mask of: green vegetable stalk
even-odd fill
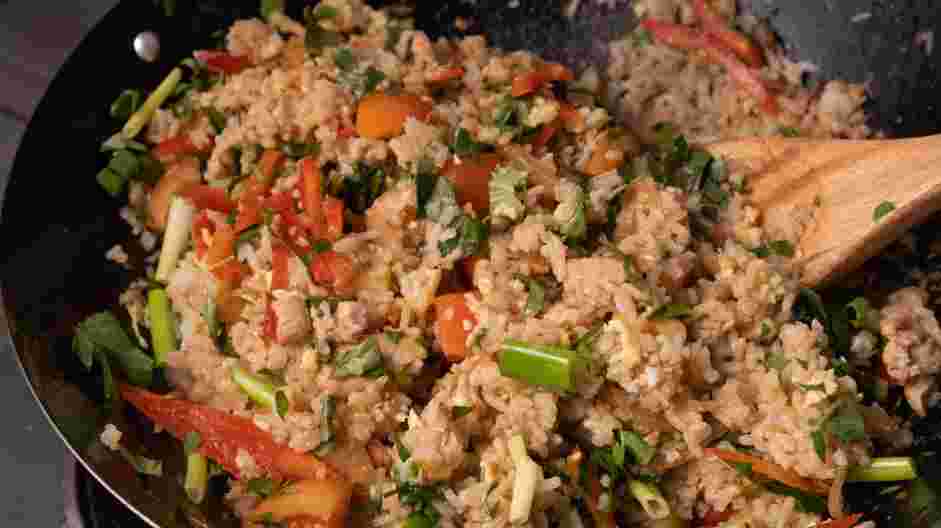
[[[655,485],[637,480],[631,480],[628,484],[629,490],[634,498],[639,502],[647,514],[654,519],[665,519],[671,516],[671,508],[659,489]]]
[[[173,93],[182,78],[182,70],[179,68],[174,68],[166,78],[161,83],[154,92],[150,94],[143,104],[129,119],[123,128],[121,133],[127,139],[132,139],[137,136],[150,120],[156,111]]]
[[[847,482],[884,482],[913,480],[918,477],[916,468],[912,457],[881,457],[879,458],[873,458],[869,466],[855,466],[850,468],[847,478]]]
[[[155,366],[162,367],[166,365],[168,355],[177,349],[176,324],[176,319],[172,309],[171,304],[165,289],[152,289],[148,295],[148,315],[150,326]]]
[[[239,366],[236,366],[231,369],[233,381],[242,389],[251,400],[260,405],[267,408],[276,413],[283,418],[287,411],[289,406],[289,402],[283,392],[277,389],[271,381],[264,376],[252,374]]]
[[[187,457],[186,471],[184,484],[184,488],[188,496],[192,502],[198,504],[202,502],[205,497],[208,483],[208,462],[205,456],[197,452],[191,452]]]
[[[574,389],[574,377],[576,354],[572,350],[556,346],[536,345],[514,340],[505,340],[500,358],[499,368],[502,375],[514,378],[532,384],[556,388],[567,391]]]

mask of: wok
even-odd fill
[[[119,405],[109,412],[100,406],[100,381],[81,366],[70,348],[72,327],[85,316],[112,304],[135,276],[103,258],[107,248],[132,240],[128,227],[117,217],[120,204],[101,191],[93,177],[105,161],[97,148],[118,126],[107,114],[109,105],[124,87],[153,88],[171,67],[196,48],[210,46],[212,32],[240,17],[256,16],[259,0],[180,0],[174,17],[165,17],[152,1],[125,1],[113,9],[78,46],[50,86],[22,140],[6,192],[0,236],[0,276],[3,302],[0,308],[0,327],[9,326],[16,353],[39,404],[66,444],[91,473],[143,519],[156,526],[236,526],[216,494],[199,508],[188,506],[180,486],[182,459],[178,445],[134,418]],[[914,34],[941,27],[941,12],[932,2],[840,0],[810,2],[795,0],[781,3],[757,2],[753,10],[768,19],[794,56],[820,65],[819,77],[868,81],[873,98],[869,106],[873,126],[897,137],[941,132],[941,108],[937,106],[938,60],[913,44]],[[483,32],[495,45],[509,49],[528,49],[573,66],[604,62],[606,42],[634,24],[626,0],[582,0],[575,17],[565,18],[558,1],[530,0],[424,1],[415,6],[417,26],[434,36],[458,36],[453,22],[459,16],[472,21],[468,33]],[[95,441],[105,422],[117,423],[130,447],[165,460],[164,478],[142,480],[122,458]],[[158,64],[145,64],[133,54],[130,42],[137,32],[150,29],[160,33],[163,47]],[[913,267],[937,268],[938,263],[920,256],[917,260],[882,259],[890,272],[881,276],[883,286],[898,286]],[[290,10],[297,15],[302,2],[289,3]],[[873,16],[863,21],[857,14],[867,12]],[[941,427],[937,416],[928,425]]]

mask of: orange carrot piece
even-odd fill
[[[309,221],[310,234],[315,238],[322,238],[323,224],[323,207],[322,174],[319,163],[313,158],[310,157],[300,160],[300,166],[302,182],[302,200],[304,212]]]
[[[801,476],[793,471],[753,455],[734,451],[715,448],[705,448],[704,453],[708,456],[714,456],[729,463],[737,463],[750,464],[754,472],[800,490],[817,495],[826,495],[830,489],[821,483]]]
[[[466,341],[477,322],[466,301],[465,292],[438,296],[433,302],[435,313],[434,333],[446,357],[453,362],[462,361],[466,356],[467,350]]]
[[[423,121],[427,119],[432,109],[431,105],[415,95],[409,94],[392,95],[383,93],[375,93],[364,97],[358,102],[356,117],[356,130],[359,136],[374,139],[387,139],[400,135],[403,131],[406,120],[410,117]]]

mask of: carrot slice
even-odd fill
[[[434,333],[446,357],[451,361],[456,362],[465,359],[467,351],[466,341],[477,322],[466,301],[465,292],[438,296],[433,302],[435,313]]]
[[[208,249],[208,245],[203,236],[203,231],[207,229],[210,233],[214,230],[214,225],[210,219],[208,212],[204,210],[200,212],[195,219],[191,229],[191,238],[194,242],[198,258],[203,258]]]
[[[234,261],[236,234],[234,229],[227,225],[222,225],[213,236],[212,243],[209,247],[205,258],[206,264],[209,270],[218,278],[221,276],[216,272],[223,264],[229,261]]]
[[[357,106],[356,125],[356,130],[359,136],[374,139],[387,139],[400,135],[403,131],[406,120],[410,117],[423,121],[427,119],[433,107],[416,95],[408,94],[393,95],[382,93],[375,93],[362,98]]]
[[[757,46],[744,34],[729,28],[721,16],[708,6],[706,0],[694,0],[693,3],[696,14],[706,32],[716,37],[725,47],[733,52],[750,67],[761,68],[764,64],[764,59],[761,49]]]
[[[816,481],[802,477],[793,471],[750,454],[715,448],[705,448],[704,453],[708,456],[714,456],[729,463],[737,463],[750,464],[754,472],[800,490],[817,495],[826,495],[829,491],[828,487]]]
[[[201,440],[198,451],[217,462],[226,470],[238,478],[242,473],[237,461],[239,452],[243,451],[250,455],[258,466],[276,478],[307,479],[325,479],[338,477],[335,470],[314,456],[299,452],[277,443],[270,434],[257,427],[252,420],[210,407],[177,398],[159,395],[146,390],[125,384],[119,386],[122,398],[181,441],[189,433],[198,432]]]

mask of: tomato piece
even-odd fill
[[[257,465],[275,478],[308,479],[336,478],[337,474],[333,468],[311,455],[299,452],[275,442],[271,435],[257,427],[252,420],[210,407],[185,400],[161,395],[122,383],[119,388],[123,399],[131,404],[139,411],[181,441],[189,433],[198,432],[201,440],[197,451],[214,460],[238,479],[241,472],[236,460],[239,451],[243,450],[250,454]]]
[[[744,34],[729,28],[726,22],[720,15],[707,5],[706,0],[694,0],[693,5],[697,16],[706,32],[714,36],[728,49],[733,52],[750,67],[761,68],[764,64],[764,59],[761,49],[757,46]]]
[[[179,195],[190,200],[197,209],[207,209],[220,212],[228,213],[236,209],[236,204],[228,196],[225,189],[204,184],[189,185],[180,191]]]
[[[466,297],[466,292],[441,295],[433,301],[435,313],[434,333],[445,355],[450,361],[455,362],[463,360],[467,354],[466,340],[477,323],[476,319],[467,304]]]
[[[568,129],[581,129],[584,125],[584,118],[575,106],[567,102],[560,102],[559,119],[564,126]]]
[[[273,149],[266,149],[263,153],[259,162],[258,181],[268,184],[273,181],[275,173],[283,163],[285,159],[284,153],[279,150]]]
[[[274,311],[272,302],[269,299],[266,309],[266,315],[262,327],[262,335],[273,342],[277,341],[277,328],[278,322],[277,313]]]
[[[445,169],[443,174],[453,182],[458,202],[463,206],[467,203],[471,204],[476,212],[482,214],[489,210],[489,182],[491,173],[503,161],[497,154],[483,154],[477,157],[465,159],[460,163],[449,164]]]
[[[721,41],[713,35],[706,35],[707,46],[705,49],[706,55],[710,60],[724,67],[732,80],[743,90],[750,94],[759,101],[762,109],[769,114],[776,115],[779,109],[776,99],[756,69],[749,68],[730,51],[724,47]]]
[[[364,97],[358,102],[356,120],[356,130],[359,136],[374,139],[388,139],[400,135],[403,131],[406,120],[411,117],[424,122],[431,113],[432,106],[418,96],[410,94],[393,95],[382,93],[375,93]]]
[[[290,192],[284,192],[282,193],[274,194],[263,200],[263,207],[280,213],[287,210],[293,210],[295,205],[295,200]]]
[[[195,146],[187,135],[180,135],[162,141],[151,149],[151,156],[165,164],[170,163],[182,156],[195,154],[204,150]]]
[[[197,50],[192,54],[198,61],[205,64],[208,70],[215,73],[236,74],[249,67],[252,66],[250,59],[244,56],[236,56],[224,51],[212,50]]]
[[[818,495],[824,495],[828,494],[828,488],[821,483],[801,476],[795,472],[756,456],[736,451],[714,448],[704,448],[705,456],[714,456],[727,462],[750,464],[754,472],[806,492]]]
[[[548,63],[537,69],[520,75],[513,79],[511,89],[511,96],[518,97],[531,94],[536,92],[545,84],[552,81],[570,81],[574,79],[574,75],[570,69],[558,63]]]
[[[330,196],[326,196],[323,201],[323,214],[325,222],[324,235],[327,241],[334,242],[343,237],[344,217],[344,205],[342,201]]]
[[[290,284],[290,264],[291,254],[290,249],[283,244],[275,242],[272,246],[272,271],[271,290],[283,290],[288,288]]]
[[[308,157],[301,160],[300,163],[302,191],[302,201],[305,214],[310,222],[309,229],[313,238],[322,238],[323,211],[322,173],[318,162],[313,158]]]
[[[324,285],[331,286],[336,290],[343,290],[348,288],[353,284],[355,277],[354,263],[350,257],[330,250],[314,255],[309,268],[314,282]]]
[[[457,67],[442,67],[427,73],[425,77],[426,82],[431,83],[441,83],[462,78],[465,72],[463,67],[455,66]]]
[[[187,157],[173,163],[167,170],[154,187],[147,205],[148,209],[148,227],[162,232],[165,228],[171,202],[174,195],[187,186],[201,182],[202,177],[199,168],[199,161],[195,158]]]
[[[238,212],[234,229],[236,233],[240,233],[247,229],[260,223],[262,219],[261,211],[263,206],[263,196],[267,190],[267,185],[253,181],[248,184],[242,193],[238,206]]]

